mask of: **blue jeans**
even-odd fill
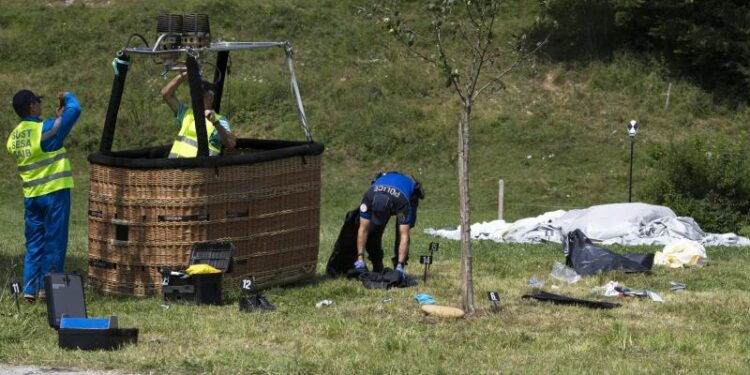
[[[71,199],[70,189],[63,189],[42,196],[24,199],[26,252],[24,263],[24,293],[34,295],[38,289],[44,289],[44,276],[50,272],[63,272],[68,240],[68,233]]]

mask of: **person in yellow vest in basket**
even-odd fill
[[[41,97],[25,89],[16,93],[12,103],[14,110],[21,119],[17,127],[11,132],[7,142],[7,150],[16,160],[18,172],[23,182],[26,250],[24,262],[24,298],[31,303],[38,297],[40,302],[44,302],[44,275],[50,272],[63,272],[67,248],[69,220],[71,200],[70,190],[74,185],[69,157],[63,143],[81,114],[81,106],[74,93],[66,92],[58,94],[60,105],[56,111],[56,117],[45,120],[41,120],[42,108]]]
[[[174,93],[187,76],[186,71],[176,76],[161,89],[161,96],[176,116],[177,121],[182,125],[170,151],[169,158],[175,158],[196,157],[198,150],[198,141],[193,110],[188,106],[177,99]],[[214,94],[210,83],[202,81],[203,98],[204,102],[204,115],[207,120],[206,125],[206,133],[208,137],[209,155],[214,156],[221,154],[222,146],[229,149],[235,148],[236,138],[231,132],[229,123],[226,118],[213,110]]]

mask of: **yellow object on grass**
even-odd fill
[[[189,275],[204,274],[210,274],[221,273],[221,271],[207,264],[195,264],[187,268],[185,272]]]
[[[425,314],[441,317],[448,318],[460,318],[464,317],[465,313],[463,310],[454,307],[437,305],[433,304],[427,305],[421,305],[420,308]]]
[[[691,240],[683,239],[668,244],[661,252],[656,252],[654,260],[654,265],[664,265],[671,268],[692,267],[703,267],[708,261],[708,259],[705,248],[699,243]]]

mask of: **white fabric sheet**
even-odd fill
[[[639,203],[619,203],[594,206],[588,208],[566,211],[560,210],[548,212],[536,217],[523,219],[510,223],[500,220],[472,224],[471,229],[472,239],[488,239],[498,242],[521,243],[562,242],[568,232],[579,229],[591,239],[606,244],[639,245],[665,245],[680,239],[687,239],[695,241],[705,246],[750,246],[750,239],[731,233],[721,234],[705,233],[691,217],[678,217],[669,207]],[[424,233],[455,240],[461,237],[458,229],[443,229],[427,228]]]

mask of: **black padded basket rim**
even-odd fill
[[[237,139],[237,149],[255,149],[264,151],[251,154],[223,155],[218,157],[210,156],[191,158],[180,158],[170,159],[166,157],[172,145],[170,145],[104,153],[100,151],[92,153],[88,156],[88,161],[93,164],[131,169],[170,169],[211,168],[235,165],[244,165],[276,160],[297,156],[313,156],[322,154],[324,150],[324,145],[316,142],[277,140],[243,139]]]

